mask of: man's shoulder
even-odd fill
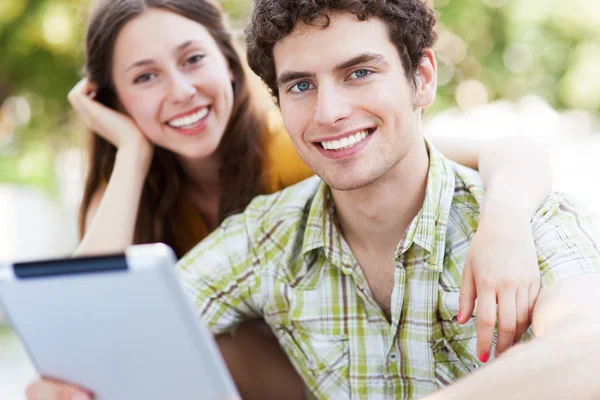
[[[600,220],[595,212],[589,208],[586,202],[573,195],[561,192],[552,192],[537,211],[531,221],[534,233],[545,228],[555,227],[562,224],[572,221],[579,221],[584,224],[590,224],[596,226],[599,224]]]
[[[449,160],[445,160],[453,171],[454,179],[453,208],[457,208],[467,210],[471,212],[480,213],[484,200],[486,192],[482,178],[479,172]]]
[[[543,205],[538,209],[531,222],[532,232],[542,279],[542,287],[546,287],[573,276],[591,273],[600,273],[600,249],[598,245],[600,241],[600,218],[582,201],[571,195],[556,192],[548,196]]]
[[[247,220],[251,220],[260,223],[271,222],[274,220],[303,218],[307,209],[310,205],[322,182],[319,177],[314,176],[272,194],[258,196],[252,200],[242,215]]]
[[[275,246],[281,249],[291,241],[298,242],[291,237],[301,235],[312,201],[320,186],[322,180],[315,176],[275,193],[256,197],[242,213],[231,216],[224,220],[220,226],[186,255],[182,261],[186,263],[190,260],[209,257],[215,262],[219,260],[228,262],[239,261],[250,254],[260,252],[268,252],[269,246]]]

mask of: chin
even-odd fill
[[[332,177],[322,176],[323,181],[328,185],[331,189],[339,191],[349,191],[361,189],[370,185],[377,181],[379,177],[355,177],[357,176],[351,177],[346,176],[342,177]]]

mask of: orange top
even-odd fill
[[[268,144],[269,180],[267,184],[267,193],[273,193],[299,182],[313,175],[312,171],[306,166],[297,153],[287,133],[279,121],[268,126],[271,134],[267,140]],[[174,226],[180,239],[176,250],[181,256],[210,234],[202,217],[189,198],[184,195],[179,198],[177,206],[181,211],[181,218]]]

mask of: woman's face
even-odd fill
[[[157,9],[151,9],[127,23],[118,35],[114,47],[112,73],[117,94],[125,110],[151,142],[188,159],[204,159],[214,154],[221,140],[231,115],[234,100],[232,84],[233,76],[227,61],[219,49],[214,39],[203,25],[174,13]]]

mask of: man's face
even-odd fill
[[[409,154],[415,140],[421,137],[421,108],[432,103],[435,92],[435,62],[432,54],[423,58],[426,70],[422,79],[420,67],[415,88],[406,77],[397,49],[389,39],[387,28],[381,20],[374,18],[362,22],[349,13],[332,13],[330,26],[325,29],[299,24],[291,34],[278,42],[273,49],[280,96],[280,106],[285,126],[298,152],[307,165],[331,187],[337,190],[353,190],[367,186],[382,177]]]

